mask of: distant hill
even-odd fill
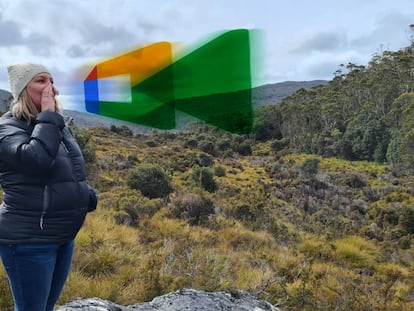
[[[119,120],[103,116],[87,113],[77,111],[69,110],[64,110],[64,114],[73,118],[75,125],[82,128],[87,127],[104,127],[109,128],[112,124],[118,127],[123,125],[128,127],[135,133],[140,133],[153,132],[155,128],[144,127],[146,126],[141,126],[137,124]]]
[[[258,108],[270,104],[274,104],[278,102],[285,97],[290,95],[299,89],[303,88],[307,90],[315,86],[323,84],[326,84],[330,81],[324,80],[313,80],[311,81],[287,81],[279,83],[269,84],[253,88],[252,94],[253,100],[253,104],[254,108]]]
[[[329,83],[325,80],[315,80],[311,81],[289,81],[278,83],[264,85],[252,89],[252,102],[254,108],[259,108],[271,104],[275,104],[285,97],[292,94],[299,89],[303,88],[307,90],[315,86]],[[93,127],[98,126],[109,127],[112,125],[118,126],[123,125],[130,127],[135,132],[149,132],[154,131],[154,129],[123,121],[91,114],[68,110],[65,110],[66,114],[73,117],[77,126],[82,127]],[[188,124],[189,121],[196,121],[196,119],[184,114],[177,112],[178,124]]]
[[[300,88],[309,89],[317,85],[329,83],[325,80],[315,80],[311,81],[288,81],[279,83],[269,84],[253,88],[252,91],[252,102],[254,108],[259,108],[263,106],[276,103],[285,97],[293,93]],[[138,124],[127,122],[92,114],[69,110],[65,110],[65,114],[74,118],[75,124],[80,127],[98,127],[96,126],[109,127],[112,125],[118,126],[125,125],[131,128],[135,132],[151,132],[155,129],[137,125]],[[11,102],[11,93],[0,89],[0,109],[3,113]],[[178,112],[178,124],[186,124],[190,121],[195,121],[196,119],[186,115],[182,115]],[[179,129],[182,126],[178,126]]]

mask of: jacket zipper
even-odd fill
[[[43,206],[39,225],[42,231],[44,229],[43,227],[44,217],[46,213],[49,203],[49,189],[47,183],[44,188],[43,197]]]

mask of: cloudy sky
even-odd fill
[[[414,23],[414,0],[348,0],[344,1],[326,0],[115,0],[56,0],[52,1],[26,0],[0,0],[0,89],[9,89],[5,65],[25,61],[42,63],[49,67],[61,92],[62,99],[67,99],[66,108],[72,108],[73,94],[68,86],[75,70],[86,64],[96,63],[104,59],[141,46],[159,41],[179,42],[189,46],[220,31],[241,28],[262,29],[264,40],[261,47],[264,69],[257,84],[275,83],[290,80],[298,81],[320,79],[331,79],[339,64],[354,63],[365,66],[373,54],[386,50],[397,50],[409,45],[413,34],[408,26]]]

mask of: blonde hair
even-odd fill
[[[26,87],[20,94],[18,99],[14,105],[10,109],[13,116],[14,117],[19,119],[23,119],[27,120],[27,123],[30,124],[31,122],[36,116],[40,111],[38,110],[36,106],[33,102],[28,94]],[[60,112],[62,111],[59,104],[57,100],[55,98],[55,110],[56,112]]]

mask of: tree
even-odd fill
[[[365,114],[361,114],[350,122],[344,134],[342,142],[342,156],[347,159],[352,160],[365,160],[381,162],[385,162],[387,149],[389,141],[389,134],[385,122],[382,121]]]
[[[137,167],[130,170],[127,175],[127,185],[133,189],[140,190],[143,195],[149,198],[161,198],[166,196],[173,191],[173,189],[170,183],[170,178],[165,171],[161,168],[152,164],[142,164]]]

